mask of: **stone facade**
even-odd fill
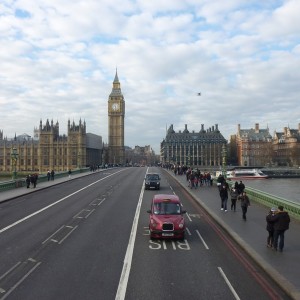
[[[269,132],[268,128],[264,129],[260,129],[258,123],[256,123],[254,128],[246,129],[242,129],[239,123],[236,138],[237,156],[238,166],[264,166],[270,164],[272,160],[272,137]]]
[[[237,165],[242,166],[262,167],[267,166],[300,166],[300,124],[298,124],[298,129],[291,129],[288,127],[284,128],[283,132],[276,132],[275,130],[273,137],[270,134],[268,128],[264,129],[260,129],[258,123],[256,123],[254,128],[248,129],[241,129],[240,124],[238,124],[238,128],[236,136],[232,139],[230,147],[232,148],[236,147],[235,151],[231,152],[231,154],[236,153],[237,157]],[[231,157],[233,161],[235,160]]]
[[[124,129],[125,107],[125,103],[123,95],[121,91],[120,83],[116,72],[111,93],[110,93],[108,101],[108,141],[108,164],[118,164],[125,165],[125,158],[124,135]]]
[[[194,132],[196,131],[189,132],[186,125],[184,131],[175,132],[172,124],[167,131],[166,137],[164,139],[161,143],[161,160],[162,164],[174,164],[198,167],[212,167],[221,166],[223,161],[223,156],[224,146],[226,147],[227,142],[220,132],[217,124],[205,131],[203,123],[199,132]]]
[[[80,120],[77,126],[73,121],[72,125],[68,120],[68,135],[59,135],[59,123],[54,124],[52,121],[47,120],[45,125],[43,125],[41,120],[38,130],[35,129],[36,136],[33,138],[25,134],[11,139],[3,138],[3,133],[0,137],[0,170],[4,172],[12,172],[15,167],[18,172],[35,172],[44,173],[49,170],[64,171],[75,169],[86,165],[86,124]],[[16,166],[13,166],[12,161],[12,151],[14,147],[18,156],[16,160]]]
[[[284,127],[282,132],[274,132],[273,139],[273,160],[272,158],[274,164],[280,166],[300,166],[300,122],[298,125],[298,129],[291,129],[288,127]]]

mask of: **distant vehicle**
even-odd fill
[[[159,190],[160,188],[160,175],[156,173],[147,173],[145,177],[145,188],[146,190],[152,188]]]
[[[267,179],[268,177],[268,175],[264,174],[261,170],[257,169],[234,169],[236,170],[228,171],[227,172],[227,176],[226,176],[228,180],[240,180],[245,179],[243,180],[250,179]]]
[[[147,211],[150,215],[149,221],[150,239],[159,238],[175,239],[179,239],[183,240],[185,236],[185,221],[183,215],[187,212],[182,209],[182,205],[178,196],[176,195],[158,194],[153,197],[151,204],[151,209]]]

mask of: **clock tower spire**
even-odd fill
[[[125,108],[125,104],[124,97],[122,93],[118,75],[116,70],[115,78],[114,78],[112,90],[109,96],[108,103],[108,136],[109,142],[108,140],[109,154],[109,163],[114,164],[124,164],[125,162],[124,134],[124,126]]]

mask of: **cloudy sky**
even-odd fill
[[[7,138],[26,133],[32,136],[34,127],[38,127],[41,119],[45,123],[47,119],[60,122],[60,134],[66,134],[68,120],[79,122],[80,118],[86,121],[87,131],[102,136],[105,143],[108,139],[107,102],[117,67],[122,90],[126,103],[125,132],[125,144],[130,147],[149,145],[157,152],[166,132],[166,126],[173,124],[175,131],[183,130],[186,123],[189,130],[199,131],[203,123],[206,130],[216,124],[226,139],[237,132],[237,124],[241,124],[241,129],[252,128],[259,122],[261,128],[269,127],[271,135],[275,131],[282,131],[284,127],[297,128],[300,121],[300,0],[292,0],[125,0],[0,0],[0,129]]]

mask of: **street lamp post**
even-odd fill
[[[78,152],[77,156],[78,154],[78,160],[77,158],[78,164],[77,162],[78,168],[79,169],[81,169],[81,154],[79,150]]]
[[[224,177],[225,179],[227,174],[226,171],[226,159],[227,153],[226,146],[227,145],[223,144],[222,149],[222,174]]]
[[[18,156],[19,155],[16,148],[14,147],[12,150],[11,154],[11,158],[13,167],[13,179],[16,179],[17,173],[16,168]]]

